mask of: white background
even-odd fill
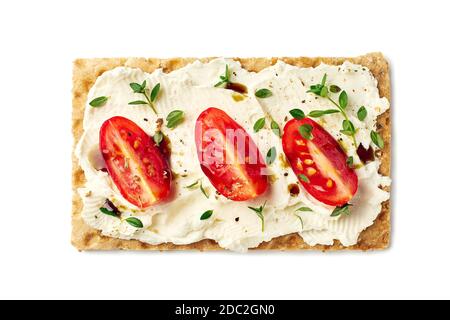
[[[450,115],[449,38],[450,23],[448,1],[262,1],[142,1],[0,1],[0,189],[0,298],[252,298],[450,298],[449,246],[450,230],[449,119]],[[134,56],[157,57],[188,56],[351,56],[381,50],[391,62],[393,95],[393,235],[391,248],[387,251],[366,253],[266,252],[246,254],[225,253],[161,253],[139,252],[79,253],[70,244],[71,180],[71,62],[78,57],[101,57]]]

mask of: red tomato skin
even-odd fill
[[[99,135],[100,139],[99,147],[106,165],[106,168],[111,178],[123,197],[131,203],[142,209],[161,202],[167,199],[170,194],[172,177],[168,161],[159,148],[155,144],[152,138],[148,135],[134,122],[126,118],[119,116],[115,116],[105,121],[101,126]]]
[[[331,206],[341,206],[347,203],[353,197],[357,190],[358,186],[358,178],[354,170],[346,164],[347,156],[337,141],[321,126],[313,120],[309,118],[303,119],[292,119],[285,124],[282,140],[283,149],[286,156],[289,161],[294,172],[299,178],[299,180],[308,193],[321,202]],[[303,138],[299,131],[299,127],[306,124],[312,125],[312,139],[310,140]],[[325,172],[321,172],[314,161],[314,157],[322,163],[321,159],[325,159],[330,164],[332,169]],[[302,174],[309,178],[309,183],[299,177]],[[330,178],[332,171],[338,178],[334,180]],[[339,181],[341,187],[337,187],[336,181]],[[317,171],[310,176],[307,174],[313,172]],[[315,156],[311,155],[312,150]]]
[[[236,201],[244,201],[252,199],[264,193],[268,189],[267,169],[262,156],[259,150],[254,142],[247,132],[236,122],[222,110],[215,108],[208,108],[201,113],[197,120],[195,130],[195,139],[198,157],[200,164],[202,170],[219,193],[231,200]],[[209,149],[214,145],[219,150],[215,156],[208,155]],[[227,138],[227,133],[231,133],[237,137],[237,143]],[[245,149],[239,148],[239,140],[245,145]],[[228,150],[234,150],[235,157],[231,156]]]

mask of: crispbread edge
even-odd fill
[[[180,68],[196,60],[207,62],[214,58],[205,58],[201,59],[187,58],[158,59],[154,58],[98,58],[96,59],[76,59],[73,64],[72,119],[72,127],[74,150],[83,132],[83,118],[87,95],[97,77],[106,71],[121,66],[139,68],[149,73],[161,67],[167,73]],[[82,205],[81,199],[76,190],[85,184],[84,174],[73,151],[72,156],[72,187],[73,191],[72,206],[72,244],[79,250],[173,250],[217,250],[221,249],[214,240],[204,240],[186,245],[177,245],[170,243],[151,245],[135,240],[123,240],[100,235],[101,232],[88,226],[81,217]],[[281,236],[260,244],[255,250],[304,250],[308,249],[319,250],[364,250],[383,249],[389,247],[390,237],[390,200],[382,203],[382,210],[372,225],[363,231],[360,235],[356,245],[345,247],[336,239],[333,245],[319,245],[311,246],[305,243],[298,234],[292,234]],[[341,65],[345,60],[368,67],[378,82],[378,88],[381,96],[391,100],[389,69],[388,63],[381,53],[371,53],[363,56],[348,58],[333,58],[319,57],[315,58],[301,57],[261,58],[233,58],[241,63],[243,68],[256,72],[274,64],[279,60],[298,67],[314,67],[322,63],[333,65]],[[379,171],[382,175],[390,176],[391,132],[390,109],[377,118],[377,127],[385,142],[384,148],[376,154],[382,159]]]

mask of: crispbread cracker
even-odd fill
[[[195,58],[175,58],[171,59],[139,58],[101,58],[99,59],[76,59],[73,64],[73,99],[72,128],[74,140],[74,146],[78,143],[83,131],[82,125],[87,95],[97,77],[106,71],[119,66],[135,67],[150,73],[156,69],[161,68],[167,73],[182,67],[196,60]],[[214,250],[221,249],[214,240],[205,240],[187,245],[175,245],[171,243],[152,245],[133,240],[122,240],[101,235],[100,231],[94,229],[85,224],[81,217],[82,203],[76,189],[83,186],[85,182],[84,174],[73,152],[72,159],[73,163],[72,176],[73,197],[72,204],[72,243],[78,250],[112,250],[116,249],[137,250]],[[383,203],[381,212],[373,224],[361,233],[357,244],[349,247],[344,247],[339,241],[335,240],[333,245],[322,245],[310,246],[306,244],[298,234],[291,234],[275,238],[268,242],[261,243],[258,249],[293,250],[305,249],[328,250],[340,250],[344,249],[357,250],[383,249],[389,246],[390,236],[390,204],[389,200]],[[241,62],[243,68],[257,72],[281,60],[289,64],[300,67],[315,67],[322,62],[333,65],[342,64],[345,60],[365,66],[369,69],[378,81],[378,87],[381,97],[385,97],[390,100],[390,83],[388,63],[381,53],[372,53],[363,56],[352,58],[311,58],[303,57],[293,58],[289,57],[277,58],[234,58]],[[377,155],[381,157],[380,173],[390,177],[390,149],[391,145],[390,118],[390,109],[377,119],[378,132],[382,135],[386,145]],[[214,58],[198,59],[205,63]]]

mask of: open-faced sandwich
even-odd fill
[[[388,246],[390,230],[389,204],[390,166],[390,96],[388,66],[381,53],[352,58],[271,58],[227,59],[223,58],[189,59],[79,59],[74,62],[73,115],[73,130],[75,142],[73,165],[73,227],[72,242],[79,250],[102,249],[139,249],[162,250],[193,249],[205,250],[223,248],[235,251],[246,251],[251,248],[268,249],[380,249]]]

